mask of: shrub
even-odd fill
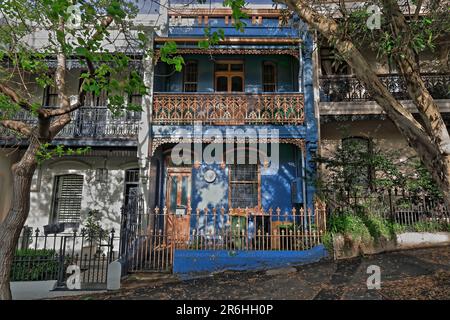
[[[411,227],[413,231],[418,232],[432,232],[443,231],[447,231],[447,227],[448,228],[446,224],[440,223],[437,221],[420,221],[415,223],[411,226]]]
[[[332,252],[333,250],[333,234],[329,232],[328,232],[323,235],[322,240],[323,245],[324,245],[328,252]]]
[[[395,234],[392,229],[392,226],[389,221],[376,214],[366,214],[362,219],[368,230],[371,236],[377,241],[381,236],[387,239],[391,239]]]
[[[32,249],[21,249],[16,251],[15,258],[11,270],[11,281],[27,281],[48,280],[52,280],[56,279],[58,271],[58,259],[55,250],[40,249],[36,250]]]
[[[364,241],[370,240],[371,236],[369,230],[360,217],[353,214],[343,214],[341,215],[332,216],[329,222],[330,224],[330,232],[335,234],[339,233],[345,235],[350,235],[355,238],[359,238]]]

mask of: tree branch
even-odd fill
[[[423,2],[423,0],[418,0],[416,6],[416,8],[414,14],[414,20],[418,20],[422,6]]]
[[[402,41],[393,56],[396,63],[404,77],[409,95],[414,102],[424,123],[425,128],[430,137],[437,143],[441,153],[450,155],[450,137],[437,105],[426,87],[424,82],[420,74],[420,70],[415,61],[415,53],[411,47],[412,32],[407,22],[405,17],[401,11],[396,0],[382,0],[386,19],[392,27],[393,32],[393,36]]]
[[[17,91],[11,88],[5,84],[0,83],[0,92],[7,96],[15,103],[25,110],[29,111],[33,110],[31,104],[20,96],[17,92]]]
[[[78,94],[78,101],[71,105],[69,99],[63,101],[66,101],[61,104],[60,108],[50,110],[48,109],[45,110],[46,117],[59,116],[67,114],[79,108],[81,104],[86,93],[84,89],[82,84]],[[99,38],[102,34],[103,30],[110,26],[114,19],[110,16],[106,16],[101,22],[102,30],[97,31],[91,38],[93,40],[99,40]],[[89,71],[91,77],[93,77],[95,73],[95,69],[94,65],[92,61],[86,57],[84,57],[87,63]],[[58,67],[64,63],[64,73],[65,71],[65,56],[63,57],[58,55],[58,63]],[[64,83],[62,82],[59,84],[64,85]],[[58,87],[58,94],[60,90]],[[59,59],[60,57],[61,61]],[[62,72],[62,70],[59,71]]]
[[[15,131],[27,137],[31,135],[32,131],[31,127],[25,123],[21,121],[11,120],[0,120],[0,124],[4,127],[11,130]]]
[[[335,20],[324,15],[311,8],[306,0],[274,0],[279,2],[284,3],[292,10],[296,12],[307,24],[317,30],[331,43],[332,43],[354,71],[357,78],[361,80],[371,95],[386,113],[393,122],[397,128],[407,140],[410,145],[419,145],[422,150],[422,156],[431,161],[440,154],[439,150],[430,138],[422,126],[404,106],[394,98],[387,88],[384,86],[361,53],[351,41],[345,39],[341,39],[339,35],[338,25]]]

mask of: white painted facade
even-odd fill
[[[42,230],[44,226],[53,223],[52,216],[52,207],[56,177],[60,175],[75,174],[83,176],[82,198],[80,216],[80,229],[87,215],[90,210],[98,210],[101,214],[101,224],[107,231],[113,228],[118,231],[120,227],[121,208],[124,203],[125,181],[125,172],[129,169],[134,169],[138,167],[137,158],[131,155],[136,151],[122,151],[126,156],[116,156],[117,152],[111,152],[107,151],[113,155],[96,156],[98,155],[79,157],[54,159],[44,163],[36,170],[32,184],[30,213],[25,225]],[[107,177],[106,181],[99,181],[96,175],[96,169],[107,169]]]

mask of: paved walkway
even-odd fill
[[[433,248],[390,253],[339,261],[325,261],[303,266],[256,272],[227,272],[200,279],[185,281],[178,281],[166,276],[161,279],[136,280],[125,283],[126,288],[113,293],[92,294],[74,297],[66,297],[62,299],[378,299],[450,299],[450,247]],[[378,265],[381,270],[381,290],[368,290],[366,283],[368,275],[366,270],[369,265]]]

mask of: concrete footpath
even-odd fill
[[[53,290],[56,286],[56,280],[51,280],[49,281],[29,281],[11,282],[11,292],[13,300],[29,300],[46,299],[51,298],[68,296],[81,295],[92,294],[92,291],[86,291],[82,290],[76,291],[69,291]],[[107,291],[105,290],[101,291],[96,291],[96,293],[103,293]]]
[[[159,277],[158,275],[135,277],[124,283],[124,288],[118,291],[97,294],[93,293],[68,297],[61,297],[57,299],[99,299],[103,300],[116,299],[249,299],[330,299],[334,300],[345,299],[374,299],[378,300],[401,299],[450,299],[450,246],[443,247],[395,252],[338,261],[327,260],[312,264],[257,272],[226,272],[195,280],[180,281],[171,276],[163,275]],[[381,286],[380,290],[367,288],[368,266],[379,266],[381,273]]]

